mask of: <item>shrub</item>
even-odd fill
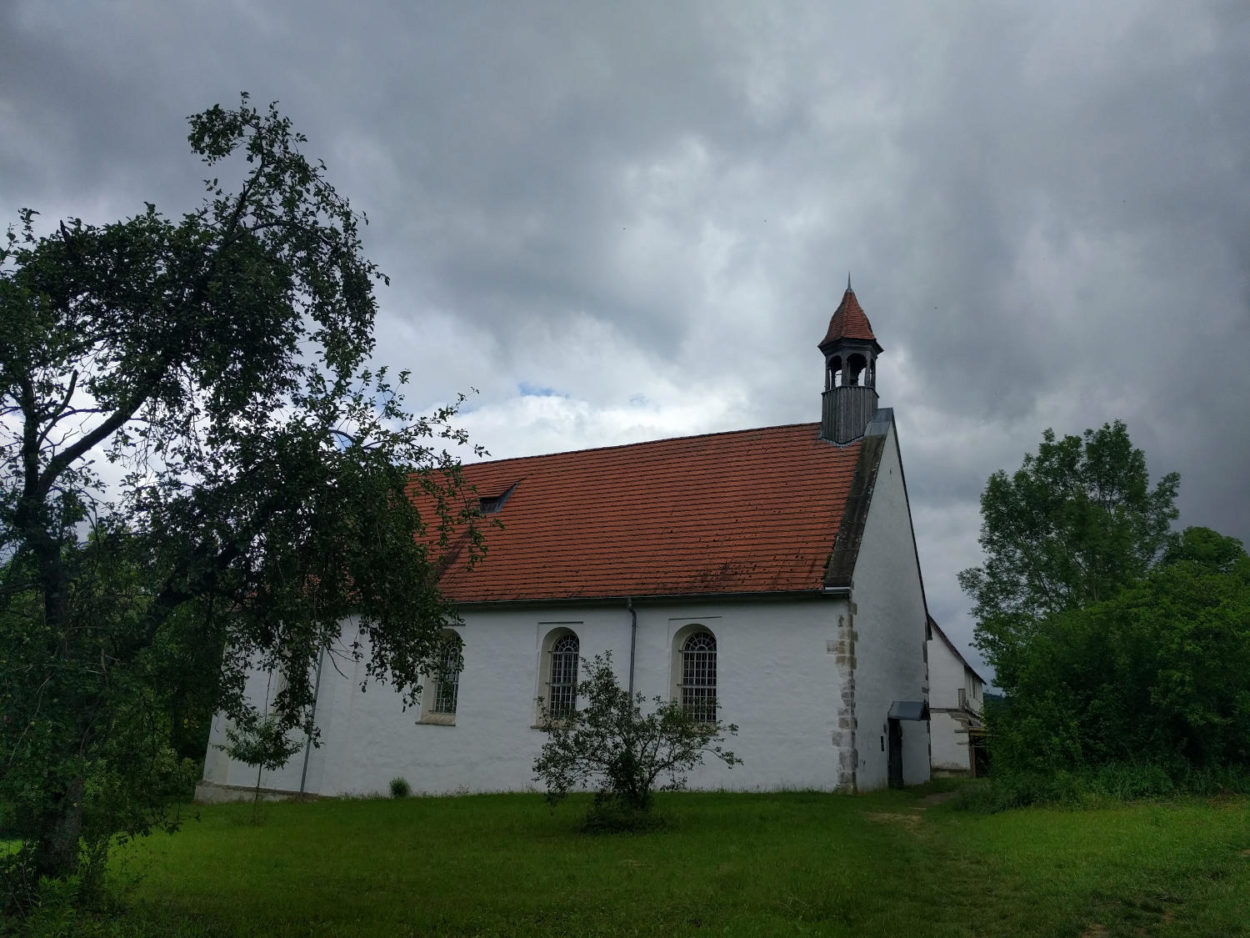
[[[391,797],[397,799],[408,798],[411,794],[411,786],[404,777],[397,777],[390,780],[389,787]]]
[[[652,698],[653,710],[645,715],[642,708],[647,701],[642,694],[631,695],[621,688],[612,669],[610,652],[583,663],[584,679],[577,684],[577,699],[583,706],[569,715],[554,718],[540,699],[540,716],[548,738],[534,764],[535,779],[546,784],[548,800],[554,804],[576,788],[593,787],[598,791],[586,827],[595,830],[637,830],[652,825],[647,819],[654,791],[684,789],[688,772],[709,754],[731,767],[742,761],[721,745],[725,735],[737,733],[737,726],[694,719],[678,702]]]
[[[1166,794],[1173,786],[1188,787],[1188,778],[1250,763],[1250,696],[1244,676],[1250,671],[1250,560],[1239,542],[1206,529],[1190,528],[1172,540],[1160,561],[1146,575],[1103,601],[1052,615],[1037,624],[1024,651],[1013,662],[1007,696],[1001,706],[985,711],[995,772],[1053,774],[1065,771],[1083,772],[1086,787],[1115,797]]]
[[[954,802],[954,807],[981,813],[993,813],[1038,804],[1062,804],[1077,807],[1147,799],[1168,799],[1180,796],[1207,796],[1250,793],[1250,769],[1239,765],[1213,769],[1193,768],[1175,760],[1171,765],[1148,762],[1118,762],[1071,770],[1048,772],[1026,771],[997,771],[988,781],[977,781],[963,786]]]

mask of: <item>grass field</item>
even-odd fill
[[[255,827],[247,804],[206,808],[176,836],[153,836],[117,851],[117,880],[127,886],[128,914],[103,933],[171,936],[580,935],[1113,936],[1224,936],[1250,933],[1250,803],[1243,799],[1138,804],[1086,810],[1028,809],[994,815],[969,814],[920,790],[851,797],[808,793],[670,795],[659,801],[672,826],[656,833],[589,836],[576,831],[584,800],[550,811],[538,795],[272,804]]]

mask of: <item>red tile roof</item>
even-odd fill
[[[822,348],[827,344],[842,338],[869,340],[875,343],[876,339],[868,319],[852,290],[847,288],[841,303],[833,315],[826,335],[820,344]]]
[[[487,553],[471,571],[460,561],[448,568],[441,581],[445,595],[458,602],[607,598],[820,589],[859,458],[860,442],[840,448],[818,438],[819,424],[802,424],[716,434],[466,465],[463,478],[483,497],[495,497],[515,486],[497,516],[503,528],[484,527]]]

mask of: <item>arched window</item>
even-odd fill
[[[831,390],[839,386],[842,376],[842,372],[843,364],[840,356],[835,356],[829,360],[827,371],[827,385],[826,390]]]
[[[854,354],[849,357],[847,363],[847,375],[844,383],[847,386],[859,386],[861,375],[864,371],[868,361],[862,355]]]
[[[709,630],[701,629],[689,635],[681,645],[681,678],[678,686],[681,704],[688,715],[697,721],[711,723],[717,720],[717,652],[716,639]]]
[[[580,645],[578,638],[573,632],[567,632],[554,640],[550,645],[546,702],[547,712],[551,719],[563,719],[572,715],[576,706],[576,691]]]
[[[432,713],[454,714],[457,709],[459,676],[463,668],[463,643],[459,636],[451,635],[443,640],[432,681],[433,689]]]

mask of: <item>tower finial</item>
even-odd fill
[[[849,270],[848,272],[847,292],[853,292],[851,284],[851,276]]]

